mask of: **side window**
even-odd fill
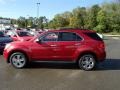
[[[80,36],[76,35],[76,41],[81,41],[82,39]]]
[[[12,37],[16,36],[16,35],[13,31],[11,34]]]
[[[3,32],[0,32],[0,37],[5,35],[4,34]]]
[[[86,35],[93,39],[98,41],[102,41],[102,40],[97,33],[85,33]]]
[[[48,33],[42,38],[42,41],[57,41],[58,39],[58,33],[52,32]]]
[[[82,38],[74,33],[66,32],[61,32],[59,36],[59,41],[81,41],[82,39]]]
[[[10,30],[7,34],[7,35],[14,36],[14,33],[11,31]]]

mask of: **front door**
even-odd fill
[[[56,45],[57,44],[55,44],[58,39],[58,33],[54,32],[50,32],[46,33],[41,39],[40,37],[40,42],[36,42],[32,45],[35,45],[31,47],[32,49],[33,54],[32,57],[34,60],[54,60],[55,51]]]

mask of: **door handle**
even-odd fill
[[[78,43],[76,44],[74,45],[77,46],[81,45],[82,44]]]
[[[52,47],[56,47],[58,45],[49,45]]]

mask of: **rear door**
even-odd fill
[[[57,59],[60,60],[58,59],[63,60],[73,60],[76,49],[77,51],[78,45],[79,47],[82,39],[82,38],[75,33],[69,32],[61,32],[60,31],[58,40],[59,41],[55,42],[56,48],[56,53],[55,54]]]

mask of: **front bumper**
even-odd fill
[[[0,46],[0,53],[3,53],[5,46]]]
[[[6,50],[4,50],[3,55],[3,56],[6,61],[7,63],[8,61],[8,54]]]

